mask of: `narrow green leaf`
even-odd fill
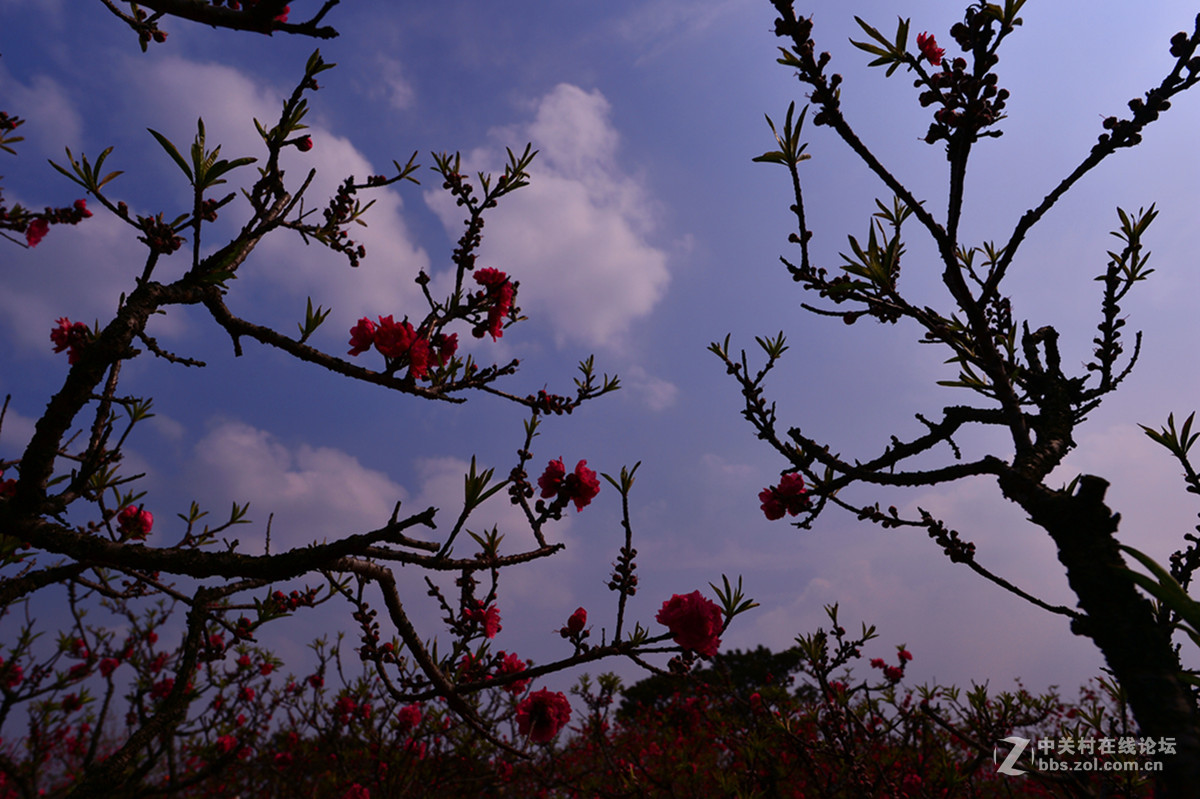
[[[194,176],[191,169],[175,146],[163,135],[152,129],[148,129],[151,134],[184,172],[190,181],[194,181]]]

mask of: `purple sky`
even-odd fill
[[[882,636],[865,654],[886,657],[902,642],[915,654],[910,678],[1073,688],[1098,672],[1099,655],[1054,618],[950,563],[920,531],[887,531],[830,511],[810,532],[763,519],[756,496],[785,467],[740,418],[738,390],[705,346],[731,332],[735,349],[783,329],[793,346],[767,388],[784,421],[860,459],[921,428],[914,418],[969,399],[934,382],[954,374],[912,328],[812,318],[779,262],[790,228],[787,174],[749,160],[772,146],[763,112],[778,120],[803,89],[776,63],[770,4],[737,0],[655,0],[587,5],[546,3],[341,4],[331,19],[344,35],[319,46],[337,66],[311,101],[312,152],[290,154],[289,170],[318,169],[313,198],[325,198],[347,174],[372,175],[415,151],[460,150],[470,169],[501,170],[505,148],[537,147],[531,182],[488,218],[481,259],[518,277],[527,323],[470,347],[488,361],[523,360],[510,392],[569,391],[576,362],[595,352],[598,370],[621,375],[625,390],[542,426],[534,463],[561,456],[611,474],[642,460],[632,501],[642,589],[630,604],[634,619],[661,633],[652,618],[663,600],[739,574],[760,606],[729,629],[723,647],[784,646],[824,621],[823,604],[841,603],[843,623],[873,622]],[[237,531],[245,549],[259,547],[271,512],[273,546],[299,545],[379,526],[399,498],[411,509],[440,506],[447,529],[461,502],[462,476],[472,456],[507,475],[522,437],[520,409],[483,395],[462,407],[442,407],[339,380],[255,346],[234,360],[227,339],[199,312],[174,309],[150,329],[166,347],[211,363],[191,371],[141,357],[126,368],[124,390],[155,396],[157,416],[129,440],[127,470],[143,472],[161,543],[174,539],[173,517],[195,499],[215,513],[249,500],[254,523]],[[1110,505],[1122,514],[1121,539],[1164,561],[1196,522],[1175,464],[1136,427],[1189,413],[1200,396],[1194,353],[1200,162],[1194,152],[1200,97],[1184,97],[1148,132],[1144,146],[1118,154],[1062,201],[1026,243],[1008,281],[1017,317],[1059,328],[1066,365],[1080,366],[1089,356],[1115,208],[1159,207],[1148,239],[1156,273],[1123,303],[1130,330],[1145,330],[1143,358],[1125,386],[1084,424],[1057,481],[1090,471],[1111,480]],[[145,131],[149,126],[185,145],[199,116],[226,157],[259,153],[252,118],[273,119],[315,45],[307,39],[251,37],[173,22],[167,43],[145,53],[99,3],[0,0],[0,96],[5,110],[29,119],[19,157],[0,155],[7,199],[38,207],[72,201],[78,193],[45,162],[114,145],[112,194],[140,213],[177,212],[189,203],[186,182]],[[1003,241],[1015,222],[1085,156],[1107,117],[1169,70],[1168,38],[1193,20],[1185,4],[1090,4],[1086,14],[1060,4],[1030,3],[996,70],[1012,95],[1002,138],[981,143],[970,171],[964,238]],[[418,268],[444,285],[461,215],[427,169],[421,184],[380,192],[361,237],[370,255],[355,272],[327,252],[283,235],[265,241],[233,287],[232,308],[259,321],[293,330],[308,296],[334,311],[312,343],[336,354],[345,352],[349,327],[362,315],[419,313]],[[47,339],[55,318],[107,319],[140,268],[142,248],[124,224],[100,212],[76,229],[55,228],[35,251],[6,247],[0,270],[0,392],[13,394],[0,454],[14,458],[67,367]],[[603,587],[621,541],[618,495],[606,484],[595,503],[554,528],[565,554],[503,574],[500,599],[505,628],[493,645],[542,662],[570,653],[554,632],[582,604],[596,629],[613,626],[616,597]],[[920,140],[930,120],[903,72],[888,79],[848,43],[857,13],[887,33],[895,29],[894,2],[813,2],[816,41],[832,53],[848,120],[928,207],[944,215],[945,156]],[[917,491],[852,497],[932,512],[977,544],[981,563],[1050,602],[1074,605],[1050,542],[984,479]],[[812,129],[805,173],[816,260],[834,270],[848,235],[863,236],[881,186],[826,129]],[[913,227],[902,286],[923,302],[946,308],[937,264]],[[911,32],[931,31],[945,44],[962,7],[941,1],[911,4]],[[500,527],[514,546],[532,538],[501,491],[468,527]],[[415,574],[405,588],[415,616],[434,635],[436,613]],[[299,653],[316,625],[298,623],[285,634]],[[1002,441],[964,439],[965,454]],[[302,18],[316,0],[297,0],[291,14]],[[604,665],[636,679],[629,664]]]

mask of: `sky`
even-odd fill
[[[809,531],[764,519],[757,496],[786,467],[740,416],[739,390],[706,346],[730,333],[735,351],[783,330],[792,346],[766,386],[782,422],[861,460],[922,429],[914,417],[971,399],[935,382],[955,375],[913,327],[815,318],[778,260],[792,231],[787,173],[750,160],[774,145],[763,113],[777,120],[805,91],[776,59],[772,6],[764,0],[653,0],[649,2],[341,3],[328,19],[342,34],[332,41],[235,33],[170,20],[168,41],[141,54],[133,35],[95,1],[0,0],[0,108],[28,119],[18,157],[0,154],[6,200],[36,207],[69,204],[80,193],[46,162],[114,147],[108,165],[125,171],[110,190],[137,212],[175,215],[190,206],[187,183],[145,129],[187,145],[199,117],[225,157],[262,154],[251,119],[273,120],[314,47],[337,66],[310,98],[311,152],[287,154],[289,174],[318,170],[311,194],[319,204],[346,177],[385,173],[392,161],[457,150],[470,170],[501,171],[506,149],[537,148],[530,185],[504,200],[487,219],[479,261],[517,277],[526,322],[471,348],[478,358],[523,363],[506,391],[570,393],[576,363],[594,353],[598,371],[620,375],[624,389],[543,424],[533,463],[560,457],[611,474],[641,462],[630,504],[641,585],[629,612],[651,630],[663,600],[740,576],[758,608],[734,620],[721,648],[782,647],[826,622],[823,606],[839,602],[842,624],[877,626],[864,660],[911,650],[910,680],[1074,689],[1099,671],[1099,653],[1053,617],[949,562],[920,530],[884,530],[831,510]],[[522,409],[485,394],[453,407],[354,384],[255,345],[235,359],[227,338],[197,310],[173,308],[149,330],[168,349],[209,363],[191,370],[142,356],[125,367],[122,390],[154,397],[156,415],[129,439],[126,469],[141,472],[160,544],[179,534],[178,514],[194,500],[217,516],[233,502],[250,502],[252,523],[236,530],[244,551],[261,551],[269,513],[274,549],[379,527],[398,499],[414,511],[437,505],[446,530],[461,505],[462,477],[471,458],[505,476],[522,441]],[[1144,146],[1116,154],[1057,206],[1026,241],[1008,280],[1016,317],[1060,330],[1065,364],[1083,369],[1099,317],[1099,285],[1119,206],[1160,210],[1148,236],[1155,273],[1124,301],[1128,331],[1144,330],[1143,357],[1126,384],[1077,431],[1078,447],[1050,480],[1060,485],[1085,472],[1110,480],[1109,505],[1122,514],[1120,539],[1164,562],[1195,524],[1196,505],[1183,490],[1179,467],[1138,429],[1200,406],[1194,354],[1200,165],[1194,149],[1200,98],[1184,96],[1146,133]],[[1178,1],[1147,4],[1029,2],[996,70],[1011,95],[1002,138],[980,143],[969,171],[963,238],[1004,241],[1014,224],[1089,152],[1103,121],[1167,74],[1169,36],[1192,25],[1196,9]],[[267,238],[246,265],[228,300],[235,312],[286,331],[302,319],[307,296],[333,312],[312,343],[336,355],[346,351],[349,329],[360,316],[423,314],[417,270],[445,282],[462,217],[427,168],[420,181],[379,191],[360,237],[369,252],[360,269],[288,235]],[[68,366],[47,338],[55,319],[107,320],[142,266],[142,247],[123,223],[100,212],[75,229],[56,227],[36,250],[0,249],[0,392],[13,395],[0,440],[0,457],[16,458]],[[596,637],[615,622],[616,596],[604,587],[622,539],[619,495],[606,483],[592,505],[553,528],[565,553],[502,573],[499,600],[504,627],[492,645],[542,663],[571,654],[556,632],[576,606],[586,607]],[[929,207],[944,216],[946,163],[942,150],[921,141],[930,119],[902,71],[888,79],[851,45],[857,15],[890,34],[899,8],[892,1],[814,2],[797,10],[814,18],[814,36],[843,76],[842,109],[863,139]],[[929,510],[978,546],[979,562],[1050,603],[1074,605],[1049,538],[1001,498],[994,482],[981,479],[899,493],[854,492],[853,500]],[[810,160],[802,166],[816,262],[836,270],[848,235],[863,236],[882,187],[827,128],[808,130]],[[938,265],[913,225],[901,286],[921,302],[947,308]],[[931,31],[945,46],[962,5],[931,0],[906,5],[912,32]],[[514,548],[532,539],[502,492],[473,517],[471,529],[499,527]],[[431,636],[439,623],[419,575],[402,572],[403,594],[420,629]],[[276,645],[298,657],[318,623],[297,623]],[[637,667],[612,661],[590,667],[639,679]],[[214,228],[210,243],[233,230],[233,209]],[[963,441],[968,453],[1004,443],[980,437]],[[317,0],[296,0],[293,19],[314,11]],[[316,616],[335,633],[341,613]],[[565,688],[578,671],[547,682]]]

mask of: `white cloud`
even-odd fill
[[[617,22],[616,29],[621,36],[644,48],[644,54],[637,60],[638,65],[668,50],[693,40],[719,22],[722,17],[746,5],[745,0],[717,0],[713,2],[697,2],[693,0],[653,0],[636,6],[632,12]]]
[[[356,458],[340,450],[303,444],[291,449],[267,432],[237,421],[221,421],[197,444],[189,478],[206,507],[226,507],[230,501],[251,502],[250,518],[254,519],[253,534],[238,535],[244,541],[261,542],[268,515],[274,513],[272,528],[273,549],[297,546],[376,529],[388,521],[396,502],[407,499],[407,491],[383,473],[366,467]],[[415,512],[425,509],[409,506]]]
[[[633,394],[643,401],[649,409],[656,412],[668,409],[674,405],[678,395],[678,388],[674,383],[650,374],[642,367],[636,365],[621,373],[621,383],[632,390]]]
[[[654,206],[638,181],[624,172],[617,159],[619,136],[609,119],[610,105],[599,91],[587,92],[573,85],[560,84],[537,102],[534,120],[525,126],[496,132],[507,146],[530,140],[539,153],[530,170],[531,184],[502,200],[490,214],[479,255],[486,265],[496,264],[521,282],[518,302],[530,318],[547,321],[560,342],[571,341],[590,345],[619,346],[634,321],[648,314],[663,295],[669,280],[666,252],[648,242],[647,236],[653,229]],[[463,215],[448,194],[429,192],[425,199],[455,236]],[[499,171],[504,161],[495,149],[474,151],[467,160],[471,171]]]
[[[415,100],[415,90],[412,84],[404,75],[404,70],[401,62],[382,53],[376,55],[377,72],[373,75],[374,81],[368,91],[368,96],[373,98],[384,97],[393,108],[401,111],[410,108]]]

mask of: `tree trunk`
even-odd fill
[[[1102,652],[1114,677],[1125,691],[1142,736],[1175,739],[1175,755],[1161,755],[1163,772],[1156,776],[1157,795],[1168,797],[1200,797],[1200,720],[1190,687],[1180,679],[1181,665],[1171,643],[1170,634],[1156,623],[1153,607],[1129,577],[1115,537],[1120,517],[1103,504],[1108,482],[1095,476],[1082,476],[1077,494],[1049,490],[1044,485],[1022,486],[1004,480],[1001,489],[1027,511],[1034,522],[1048,531],[1057,545],[1059,559],[1066,569],[1069,583],[1086,618],[1072,624],[1073,632],[1090,637]]]

